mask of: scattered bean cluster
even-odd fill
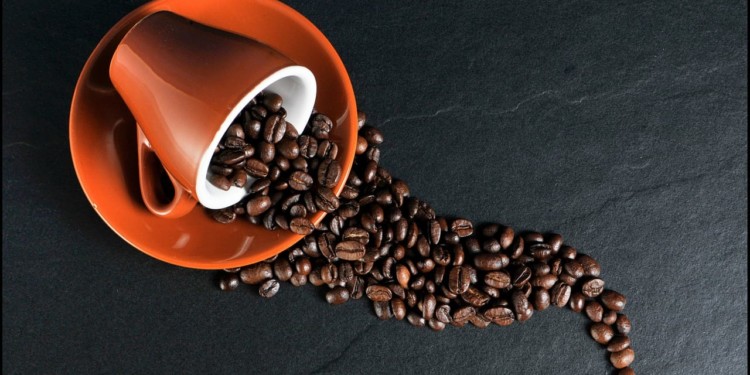
[[[337,146],[330,141],[322,154],[320,144],[326,142],[332,126],[329,119],[321,114],[313,115],[307,128],[310,133],[299,136],[289,130],[279,131],[272,114],[284,109],[266,104],[267,98],[254,101],[239,121],[245,130],[246,148],[274,149],[282,155],[247,160],[245,165],[266,165],[269,172],[248,175],[258,178],[249,198],[231,208],[211,212],[218,221],[230,222],[241,214],[269,229],[289,229],[306,237],[285,252],[259,263],[221,272],[219,283],[221,290],[235,290],[241,283],[259,286],[260,296],[268,298],[279,292],[280,282],[289,282],[295,286],[309,284],[327,287],[326,300],[335,305],[366,296],[372,303],[375,315],[381,319],[407,320],[411,325],[441,331],[448,325],[461,327],[469,323],[482,329],[492,324],[503,326],[528,320],[536,312],[554,306],[585,314],[591,322],[590,333],[593,339],[605,347],[618,374],[633,374],[634,353],[629,337],[631,322],[623,312],[627,300],[622,294],[605,288],[598,261],[564,244],[560,234],[518,233],[508,226],[489,224],[476,227],[470,220],[438,216],[428,203],[411,196],[408,184],[393,177],[379,163],[383,135],[377,128],[367,125],[364,114],[359,115],[359,134],[353,168],[339,198],[330,190],[342,173],[338,165],[330,172]],[[318,210],[329,213],[316,227],[305,217]],[[229,134],[219,155],[231,148],[227,143],[233,134]],[[318,151],[311,151],[310,144],[318,144]],[[217,156],[218,165],[225,160]]]

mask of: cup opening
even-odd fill
[[[286,120],[293,125],[298,132],[302,133],[312,112],[317,90],[315,78],[310,70],[301,66],[291,66],[278,70],[249,91],[230,112],[222,124],[207,150],[203,154],[200,161],[197,177],[195,194],[199,202],[204,206],[210,209],[221,209],[232,205],[238,202],[248,194],[248,190],[255,178],[249,178],[247,184],[243,187],[232,186],[226,191],[219,189],[208,181],[208,170],[213,153],[228,128],[246,105],[262,91],[277,94],[282,96],[287,114]]]

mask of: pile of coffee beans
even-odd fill
[[[379,163],[383,135],[377,128],[367,125],[364,113],[359,116],[359,133],[354,166],[338,198],[329,190],[342,174],[338,165],[331,171],[335,152],[319,152],[331,129],[330,120],[321,114],[313,114],[304,135],[299,136],[286,130],[277,143],[274,136],[264,137],[278,131],[276,120],[268,120],[275,112],[264,98],[255,101],[239,119],[245,131],[245,147],[266,144],[299,149],[299,154],[291,153],[259,160],[269,169],[279,169],[273,176],[252,175],[264,182],[243,202],[229,209],[210,212],[220,222],[230,222],[239,214],[249,215],[249,221],[263,224],[268,229],[289,229],[306,237],[285,252],[259,263],[235,269],[224,270],[218,279],[221,290],[235,290],[240,284],[259,285],[260,296],[268,298],[278,293],[282,281],[297,286],[309,284],[329,288],[325,296],[328,303],[336,305],[365,297],[371,301],[375,315],[381,319],[407,320],[411,325],[441,331],[449,325],[461,327],[468,323],[482,329],[492,324],[503,326],[525,321],[551,305],[585,314],[592,323],[590,333],[593,339],[605,347],[618,374],[635,374],[630,365],[635,360],[629,337],[631,322],[623,312],[627,300],[622,294],[606,288],[598,261],[564,243],[561,235],[532,232],[519,233],[509,227],[497,224],[474,225],[469,219],[438,216],[428,203],[411,196],[409,187],[404,181],[394,178]],[[303,218],[319,209],[329,214],[317,226]],[[228,134],[222,152],[231,148],[226,144],[232,135]],[[256,200],[270,198],[259,208]],[[310,151],[310,144],[318,144],[318,151]],[[335,144],[329,142],[326,148],[335,150]],[[252,159],[246,158],[245,170]]]
[[[239,216],[246,216],[251,223],[264,225],[269,230],[279,228],[305,235],[312,233],[315,227],[308,218],[320,210],[331,213],[339,207],[339,200],[332,189],[340,180],[343,169],[337,159],[338,145],[327,138],[334,125],[327,116],[317,113],[312,115],[308,128],[310,134],[299,135],[293,125],[286,122],[286,114],[281,96],[271,93],[261,93],[247,105],[229,127],[215,151],[210,164],[207,178],[215,186],[227,191],[231,186],[245,187],[251,178],[255,179],[249,186],[249,195],[233,206],[211,212],[214,219],[222,223],[231,223]]]

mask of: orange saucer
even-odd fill
[[[126,241],[144,253],[169,263],[185,267],[203,269],[218,269],[242,266],[266,259],[290,247],[303,237],[287,231],[271,231],[241,220],[227,225],[216,223],[199,206],[187,215],[176,219],[164,219],[151,214],[142,203],[138,178],[135,122],[130,112],[112,85],[108,75],[109,65],[114,50],[124,35],[137,21],[154,12],[168,10],[200,23],[248,37],[269,45],[312,71],[317,80],[318,92],[315,108],[331,117],[337,123],[330,137],[340,144],[338,158],[344,168],[343,177],[334,190],[338,194],[342,190],[353,161],[357,134],[357,113],[353,89],[344,65],[328,40],[311,22],[289,7],[275,0],[157,0],[139,7],[121,20],[104,36],[87,61],[78,80],[72,100],[69,131],[72,159],[80,183],[92,206],[107,224]],[[316,223],[323,219],[324,212],[318,212],[312,219]]]

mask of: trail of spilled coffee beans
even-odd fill
[[[595,341],[606,347],[617,374],[633,374],[634,353],[629,337],[631,322],[623,312],[627,300],[622,294],[605,288],[600,266],[596,260],[564,244],[560,234],[518,233],[508,226],[486,224],[476,228],[469,219],[439,217],[428,203],[411,196],[408,185],[379,165],[382,134],[378,129],[365,124],[365,114],[359,114],[359,134],[354,165],[343,192],[337,198],[330,189],[341,179],[342,169],[336,160],[337,146],[327,138],[333,126],[329,118],[319,113],[313,114],[304,134],[300,136],[285,124],[280,97],[268,94],[251,102],[232,126],[216,155],[212,169],[232,183],[243,186],[242,173],[257,178],[248,197],[233,207],[209,212],[219,222],[228,223],[242,216],[269,229],[287,229],[306,236],[289,250],[257,264],[223,271],[218,284],[222,290],[234,290],[242,283],[259,286],[259,295],[269,298],[277,294],[283,281],[298,287],[307,283],[327,287],[326,300],[335,305],[365,296],[371,300],[375,314],[380,319],[406,319],[411,325],[441,331],[448,325],[461,327],[469,323],[481,329],[493,324],[503,326],[525,321],[551,305],[584,314],[591,320],[590,333]],[[319,210],[329,213],[316,227],[307,218]],[[238,154],[236,159],[222,156],[231,152]],[[226,185],[225,181],[215,178],[219,186]]]

